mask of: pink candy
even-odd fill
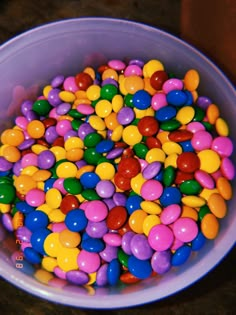
[[[198,232],[198,228],[197,224],[193,219],[189,218],[182,217],[175,221],[173,225],[173,232],[176,238],[183,242],[190,242],[197,236]]]
[[[89,202],[85,210],[85,214],[88,219],[93,222],[99,222],[103,220],[107,217],[108,211],[108,209],[105,203],[99,200],[94,200]]]
[[[163,191],[163,187],[161,183],[158,181],[153,179],[149,179],[151,180],[148,180],[142,185],[141,190],[141,196],[145,199],[151,201],[158,199],[161,195]]]
[[[161,224],[160,224],[151,228],[151,229],[148,236],[148,240],[149,244],[154,250],[158,251],[162,251],[166,250],[170,248],[174,240],[174,235],[172,231],[168,226]]]
[[[84,250],[81,250],[78,256],[77,260],[78,266],[80,270],[88,273],[92,273],[96,271],[97,271],[100,266],[100,258],[98,254],[96,253],[89,252]]]

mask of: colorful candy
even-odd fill
[[[219,108],[207,97],[198,95],[197,89],[200,81],[200,76],[196,69],[189,69],[181,79],[168,73],[161,61],[153,59],[146,62],[136,59],[126,62],[114,59],[95,69],[87,67],[74,76],[57,75],[43,88],[42,93],[35,101],[24,101],[21,106],[21,115],[15,119],[15,126],[4,131],[1,136],[0,159],[0,210],[2,223],[7,230],[15,234],[19,249],[12,259],[22,254],[21,260],[15,258],[17,268],[22,265],[23,271],[34,266],[30,271],[40,282],[63,286],[67,282],[84,287],[114,285],[120,282],[131,284],[156,274],[161,275],[186,262],[194,251],[200,250],[208,240],[216,238],[220,230],[220,222],[227,214],[227,201],[231,199],[233,193],[230,181],[234,178],[235,170],[230,158],[233,152],[233,143],[229,136],[229,128],[225,120],[221,117]]]

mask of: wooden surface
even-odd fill
[[[129,309],[106,311],[87,310],[64,306],[46,301],[33,296],[17,288],[0,278],[0,314],[13,315],[60,315],[107,314],[118,315],[122,314],[171,315],[231,315],[235,314],[236,305],[235,301],[236,295],[236,275],[235,271],[236,251],[234,248],[229,254],[217,267],[201,280],[189,288],[175,295],[161,301],[142,306]],[[175,35],[180,36],[180,15],[181,4],[179,0],[128,0],[124,1],[118,0],[86,0],[76,1],[68,0],[52,1],[18,0],[4,1],[0,0],[0,44],[12,37],[24,31],[47,22],[55,21],[59,19],[84,16],[104,16],[122,18],[128,19],[149,24],[170,32]]]

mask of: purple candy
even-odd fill
[[[13,171],[14,175],[19,176],[21,174],[22,168],[21,164],[21,160],[20,160],[16,162],[15,163],[13,167]]]
[[[133,109],[129,107],[125,107],[121,108],[117,115],[117,119],[120,124],[123,125],[127,125],[129,124],[134,120],[135,116]]]
[[[65,79],[63,75],[58,75],[54,77],[51,82],[51,86],[54,88],[56,88],[63,84],[64,80]]]
[[[87,165],[86,161],[82,160],[81,160],[79,161],[78,161],[75,163],[78,169],[82,168],[83,166]]]
[[[48,101],[51,105],[55,107],[62,103],[62,102],[59,96],[59,92],[62,90],[55,88],[51,90],[50,90],[48,94]]]
[[[123,235],[122,238],[122,242],[121,246],[123,250],[126,254],[130,255],[132,254],[131,247],[130,248],[132,238],[135,236],[135,233],[131,231],[129,231]]]
[[[59,115],[63,115],[67,114],[70,110],[71,109],[71,105],[68,103],[62,103],[56,107],[56,113]]]
[[[202,108],[205,109],[211,104],[212,104],[212,101],[207,97],[203,96],[199,96],[197,100],[197,105]]]
[[[159,274],[163,274],[170,270],[171,266],[171,253],[168,249],[167,251],[155,252],[152,257],[151,262],[151,263],[153,270]]]
[[[83,141],[85,137],[89,134],[94,132],[95,130],[91,127],[89,123],[85,123],[81,124],[81,125],[78,130],[78,135]]]
[[[109,159],[114,159],[120,156],[122,153],[124,149],[122,148],[118,148],[120,147],[116,148],[112,150],[107,154],[106,158]]]
[[[2,216],[2,223],[5,228],[9,231],[12,232],[14,230],[12,222],[12,218],[10,214],[8,213],[4,213]]]
[[[19,227],[16,231],[16,238],[22,242],[25,242],[29,243],[31,238],[32,233],[27,227],[23,226],[21,227]]]
[[[112,198],[105,198],[107,199],[103,199],[103,200],[107,206],[110,211],[114,206],[115,208],[115,204]]]
[[[32,110],[33,102],[29,100],[24,101],[21,105],[21,111],[24,116],[26,116],[27,112]]]
[[[96,284],[99,286],[104,286],[108,283],[107,272],[108,268],[108,264],[104,264],[98,269],[96,277]]]
[[[82,271],[78,270],[71,270],[66,273],[66,278],[68,281],[78,285],[82,285],[86,284],[89,280],[89,278],[88,274]]]
[[[86,228],[86,232],[90,237],[97,238],[102,238],[104,234],[106,234],[108,230],[106,223],[106,221],[102,221],[98,222],[88,221],[87,227]]]
[[[73,137],[77,137],[77,132],[74,130],[69,130],[69,132],[68,130],[64,136],[64,141],[65,141],[70,138]]]
[[[0,156],[0,171],[3,172],[11,170],[12,166],[13,168],[13,163],[10,162],[5,159],[4,157]]]
[[[44,169],[49,169],[54,165],[56,158],[55,160],[55,156],[50,150],[46,150],[39,153],[38,158],[38,164],[39,168]]]
[[[142,234],[137,234],[133,236],[130,242],[130,248],[133,255],[137,258],[141,260],[144,260],[149,259],[152,257],[153,251],[149,244],[148,240],[146,236]]]
[[[115,194],[114,192],[113,199],[113,200],[116,206],[124,206],[126,205],[126,201],[127,199],[126,195],[122,193],[116,192]]]
[[[102,88],[104,85],[110,84],[115,85],[118,89],[118,82],[115,80],[111,78],[106,78],[108,79],[103,80],[101,84]]]
[[[144,62],[141,60],[137,59],[133,59],[129,61],[129,65],[136,65],[142,68],[144,66]]]
[[[106,246],[104,250],[99,253],[101,258],[105,261],[107,262],[111,262],[112,260],[117,258],[118,252],[118,247],[114,246],[113,246],[106,244]]]
[[[37,114],[32,110],[28,110],[30,111],[27,111],[25,115],[26,119],[30,122],[31,121],[39,119],[38,118]]]
[[[115,187],[114,185],[111,181],[107,180],[101,180],[96,186],[96,191],[98,195],[102,198],[108,198],[112,197],[115,191]]]
[[[56,126],[51,126],[47,128],[45,134],[45,138],[48,143],[51,144],[58,138],[58,135],[56,130]]]
[[[35,139],[30,138],[30,139],[25,140],[18,146],[19,150],[24,150],[30,148],[34,143],[35,145]]]
[[[156,161],[154,162],[153,162],[147,165],[144,169],[142,173],[143,177],[146,179],[151,179],[155,177],[159,172],[161,168],[161,163],[157,161]]]

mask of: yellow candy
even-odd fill
[[[43,89],[43,96],[46,98],[48,98],[48,95],[51,90],[52,90],[52,86],[50,85],[46,85]]]
[[[200,77],[198,72],[194,69],[191,69],[187,71],[184,77],[184,85],[187,90],[192,91],[196,90],[198,87],[200,81]]]
[[[116,81],[118,81],[118,73],[113,69],[106,69],[102,74],[102,80],[105,80],[109,78],[114,79]]]
[[[224,177],[219,177],[216,182],[216,186],[218,190],[222,197],[226,200],[230,200],[232,198],[233,190],[232,192],[232,187],[229,181]]]
[[[159,217],[160,216],[158,216],[154,214],[151,214],[146,217],[145,218],[143,222],[143,232],[147,237],[152,227],[161,223],[161,221]]]
[[[84,144],[82,140],[78,137],[71,137],[67,139],[64,144],[64,147],[66,151],[71,150],[69,149],[79,148],[83,149],[84,148]]]
[[[49,214],[52,210],[51,206],[50,208],[49,205],[45,203],[45,204],[40,205],[38,208],[35,209],[38,210],[42,211],[46,214],[49,215]]]
[[[129,225],[132,230],[136,233],[142,234],[143,232],[143,225],[145,218],[149,215],[146,212],[140,209],[141,210],[136,210],[130,215],[129,220]]]
[[[176,115],[176,119],[180,122],[181,122],[182,125],[185,125],[191,122],[195,114],[195,112],[193,108],[194,107],[189,106],[185,106],[180,109],[179,110]]]
[[[209,149],[207,149],[200,151],[198,154],[198,156],[200,160],[200,169],[208,173],[213,173],[219,169],[221,162],[219,155],[214,151]]]
[[[124,129],[122,125],[118,125],[113,131],[111,136],[111,140],[116,142],[120,140],[122,137],[123,131]]]
[[[24,175],[33,176],[33,174],[35,174],[38,170],[39,169],[35,166],[28,166],[26,167],[22,170],[21,175]]]
[[[139,173],[139,174],[132,178],[131,179],[130,183],[131,185],[132,190],[139,195],[140,195],[141,188],[143,184],[146,180],[142,175],[142,173]]]
[[[91,284],[95,283],[97,274],[97,272],[92,272],[94,273],[90,273],[89,276],[89,280],[87,284],[86,285],[86,286],[90,286]]]
[[[49,234],[46,238],[44,242],[44,247],[45,253],[49,256],[53,257],[57,257],[60,251],[62,251],[63,247],[60,242],[59,239],[59,233],[55,232]]]
[[[96,103],[95,110],[96,113],[99,117],[104,118],[110,115],[112,111],[112,106],[111,102],[105,99],[101,100]]]
[[[217,188],[211,189],[204,188],[200,193],[199,196],[205,199],[206,200],[208,200],[211,195],[211,194],[216,193],[218,193],[218,189]]]
[[[165,153],[165,154],[169,155],[174,154],[181,154],[182,152],[182,147],[177,143],[172,141],[168,141],[166,142],[162,145],[162,149]]]
[[[153,59],[151,60],[150,60],[144,65],[143,69],[143,73],[144,77],[148,77],[151,78],[152,74],[157,71],[164,70],[164,65],[159,60]]]
[[[128,145],[133,146],[138,143],[140,143],[142,139],[142,135],[139,131],[137,126],[131,125],[124,128],[122,138],[123,136],[123,141],[128,144]]]
[[[220,117],[216,119],[215,126],[217,132],[219,136],[228,136],[229,134],[229,129],[228,125],[224,119]]]
[[[161,206],[158,204],[154,202],[150,201],[142,201],[140,205],[142,209],[143,210],[149,214],[160,214],[162,210]]]
[[[66,158],[66,151],[63,147],[57,146],[55,146],[49,149],[51,150],[49,151],[53,152],[54,156],[55,154],[56,161],[58,161]]]
[[[60,223],[60,222],[64,222],[66,215],[63,213],[62,212],[60,209],[52,209],[52,210],[48,215],[49,218],[51,222]]]
[[[51,272],[53,272],[55,267],[57,267],[57,260],[55,258],[51,257],[43,257],[42,261],[41,263],[43,268],[48,271]]]
[[[195,208],[203,206],[206,202],[203,198],[193,195],[189,195],[187,196],[183,196],[181,200],[184,205]]]
[[[112,108],[115,113],[118,113],[121,108],[122,108],[124,104],[124,100],[122,96],[120,94],[116,94],[112,99]]]
[[[101,180],[109,180],[113,179],[113,178],[115,174],[115,168],[112,163],[106,162],[102,162],[96,166],[95,173],[99,176]]]
[[[66,247],[62,248],[58,254],[57,259],[58,266],[64,271],[76,270],[78,267],[77,258],[80,251],[78,248],[64,248]]]
[[[219,224],[218,220],[215,216],[215,215],[211,213],[207,213],[203,218],[201,222],[201,230],[204,236],[208,239],[214,239],[217,237],[219,230]]]
[[[121,94],[123,95],[127,95],[128,93],[128,92],[125,87],[125,83],[126,79],[123,74],[119,76],[119,89]]]
[[[61,91],[60,93],[59,91],[59,96],[60,98],[63,102],[72,103],[74,102],[76,98],[74,94],[75,93],[73,93],[69,91]]]
[[[99,99],[100,95],[101,89],[99,85],[93,85],[89,86],[86,92],[86,94],[88,98],[90,101],[94,101],[98,99]]]
[[[105,123],[102,118],[95,115],[91,115],[89,118],[89,123],[93,129],[94,128],[96,130],[105,130],[106,126]]]
[[[40,282],[44,284],[48,284],[48,282],[54,278],[53,274],[45,270],[41,269],[40,269],[35,272],[34,277]]]
[[[58,177],[62,178],[75,177],[77,173],[77,168],[75,164],[71,162],[64,162],[60,164],[59,164],[56,170],[56,173]]]
[[[211,195],[208,200],[208,206],[211,211],[217,218],[221,218],[225,217],[225,216],[227,212],[227,206],[225,201],[223,197],[218,193],[215,193]]]
[[[165,153],[162,149],[158,148],[153,148],[149,150],[146,155],[145,160],[149,163],[151,163],[155,161],[164,162],[166,157]]]
[[[95,80],[95,76],[96,76],[94,69],[91,67],[87,67],[82,71],[85,73],[89,74],[93,80]]]
[[[77,247],[80,243],[81,241],[81,237],[79,233],[70,231],[71,230],[65,229],[59,233],[59,240],[60,242],[64,247],[71,248]]]
[[[167,168],[169,166],[174,166],[172,167],[177,168],[177,162],[178,154],[174,153],[172,154],[171,154],[168,156],[166,158],[164,162],[164,167]]]
[[[27,194],[27,192],[37,187],[37,185],[36,181],[33,180],[32,177],[26,174],[23,174],[15,178],[14,185],[15,187],[18,192],[23,195]]]
[[[11,208],[11,205],[10,204],[6,204],[0,203],[0,212],[2,213],[6,213],[10,212]]]
[[[46,146],[38,144],[35,144],[34,146],[33,144],[31,148],[33,152],[34,153],[38,155],[42,152],[46,150],[48,150],[48,148]]]
[[[62,196],[59,190],[55,188],[50,188],[46,193],[46,202],[48,205],[50,207],[54,209],[59,208],[62,200]]]

